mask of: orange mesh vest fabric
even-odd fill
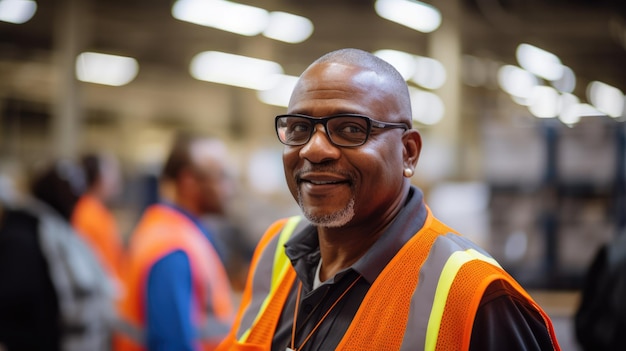
[[[336,350],[397,350],[401,348],[405,333],[426,332],[414,330],[409,324],[411,300],[417,287],[422,266],[430,253],[430,249],[437,237],[453,231],[433,217],[429,210],[426,222],[421,230],[411,238],[389,263],[371,286],[353,320]],[[492,281],[500,279],[510,284],[540,312],[552,337],[555,350],[559,349],[550,320],[545,313],[513,279],[500,268],[480,260],[473,260],[463,264],[456,274],[448,293],[441,321],[436,327],[436,350],[468,350],[475,313],[485,290]],[[274,331],[293,281],[295,273],[289,264],[290,274],[286,276],[277,289],[283,288],[287,291],[280,292],[273,291],[274,297],[270,299],[267,308],[260,313],[252,326],[241,326],[239,319],[228,339],[220,346],[219,350],[250,351],[270,350]],[[251,290],[259,259],[265,250],[281,250],[269,244],[282,228],[284,221],[274,223],[265,235],[255,254],[240,311],[240,317],[253,294]],[[236,340],[235,331],[250,327],[250,332],[246,340]],[[439,275],[443,272],[432,271],[424,274]],[[415,345],[414,349],[423,350],[425,345]]]
[[[201,327],[206,319],[206,315],[204,306],[211,305],[216,317],[221,320],[227,321],[231,319],[233,311],[230,286],[225,270],[217,254],[208,241],[189,219],[171,208],[160,205],[154,205],[147,210],[133,235],[129,249],[129,257],[125,281],[127,289],[126,294],[120,305],[120,312],[126,323],[136,330],[142,331],[145,324],[144,300],[148,275],[152,266],[161,258],[177,249],[185,252],[189,258],[191,267],[192,277],[193,298],[196,302],[195,306],[202,306],[194,314],[196,326]],[[145,350],[140,342],[124,334],[116,335],[115,346],[115,351]],[[214,350],[217,341],[203,343],[203,350]]]
[[[123,251],[123,246],[115,218],[109,210],[100,200],[93,196],[89,195],[83,195],[77,203],[73,213],[71,221],[73,226],[86,241],[98,258],[104,268],[110,275],[118,280],[120,279],[121,267]]]

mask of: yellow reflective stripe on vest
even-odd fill
[[[457,251],[452,254],[446,262],[439,278],[430,315],[426,334],[425,347],[425,351],[434,351],[436,347],[439,334],[439,328],[450,289],[458,272],[464,264],[473,260],[479,260],[487,262],[495,266],[500,267],[500,265],[492,258],[484,255],[474,249],[469,249],[464,251]]]
[[[293,216],[288,219],[283,228],[279,236],[274,257],[274,261],[272,273],[270,290],[264,300],[259,311],[256,316],[251,326],[244,332],[238,342],[245,342],[247,339],[253,326],[257,323],[259,319],[264,313],[278,285],[283,279],[290,265],[289,259],[285,253],[284,245],[291,236],[298,223],[300,222],[301,218],[300,216]]]
[[[301,219],[300,215],[289,218],[280,234],[277,245],[275,254],[272,275],[272,279],[270,293],[275,290],[276,286],[282,279],[286,271],[290,265],[289,259],[285,253],[284,245],[291,236],[294,230]]]

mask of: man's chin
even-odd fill
[[[354,199],[351,199],[349,203],[344,208],[334,211],[321,211],[318,209],[314,209],[303,204],[302,198],[300,196],[299,203],[300,207],[305,217],[310,222],[314,225],[324,227],[333,228],[342,227],[351,221],[354,216]]]

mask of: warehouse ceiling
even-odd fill
[[[36,74],[18,75],[15,69],[30,63],[45,64],[51,62],[57,54],[60,30],[67,19],[63,12],[81,6],[79,42],[83,50],[96,51],[135,57],[141,66],[138,81],[160,82],[155,76],[176,76],[193,81],[188,72],[190,59],[201,51],[216,50],[269,59],[279,62],[288,74],[297,75],[313,60],[328,51],[343,47],[355,47],[370,51],[387,48],[407,51],[414,54],[428,56],[432,34],[420,33],[381,18],[374,12],[374,0],[246,0],[241,2],[275,11],[281,10],[310,18],[315,27],[313,35],[303,43],[291,44],[279,42],[260,36],[246,37],[176,20],[171,15],[172,0],[47,0],[38,2],[37,12],[31,20],[21,25],[0,22],[0,73],[5,79],[0,84],[0,93],[21,99],[45,99],[47,95],[37,91],[41,86],[36,84],[20,89],[8,85],[10,80],[23,80]],[[429,1],[443,10],[443,21],[457,21],[462,53],[487,58],[499,63],[516,64],[515,49],[521,43],[529,43],[555,54],[576,73],[579,82],[578,95],[584,94],[584,84],[597,79],[626,91],[626,2],[619,0],[463,0],[458,3],[449,1]],[[458,5],[456,18],[447,17],[451,4]]]

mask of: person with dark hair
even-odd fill
[[[228,277],[215,245],[212,233],[202,224],[200,217],[209,214],[223,215],[230,192],[226,169],[226,146],[218,139],[186,134],[177,137],[162,171],[162,179],[170,191],[167,199],[147,208],[131,236],[128,251],[128,262],[125,283],[127,292],[122,302],[120,312],[125,322],[124,329],[116,340],[116,351],[132,350],[212,350],[222,339],[229,330],[233,315],[232,294]]]
[[[86,190],[79,199],[72,214],[71,223],[91,247],[107,272],[116,284],[120,295],[122,288],[120,275],[124,249],[116,218],[107,206],[109,201],[119,193],[121,180],[119,163],[113,155],[104,153],[98,154],[94,153],[84,155],[81,160],[81,164],[86,180]]]
[[[234,328],[217,350],[271,350],[275,351],[350,350],[508,350],[559,350],[551,320],[522,287],[483,250],[435,218],[425,203],[421,190],[410,183],[422,148],[421,135],[413,128],[410,97],[406,82],[392,66],[374,55],[358,49],[343,49],[325,55],[309,66],[296,83],[286,113],[275,117],[275,128],[279,141],[284,145],[283,162],[287,185],[304,216],[285,218],[272,224],[257,246]]]
[[[107,277],[90,249],[71,227],[69,220],[77,200],[84,188],[84,178],[80,167],[68,160],[60,160],[36,175],[31,187],[33,197],[16,203],[0,204],[0,280],[2,284],[0,291],[0,350],[39,350],[82,351],[86,350],[103,351],[110,349],[110,336],[114,309],[112,288]]]

